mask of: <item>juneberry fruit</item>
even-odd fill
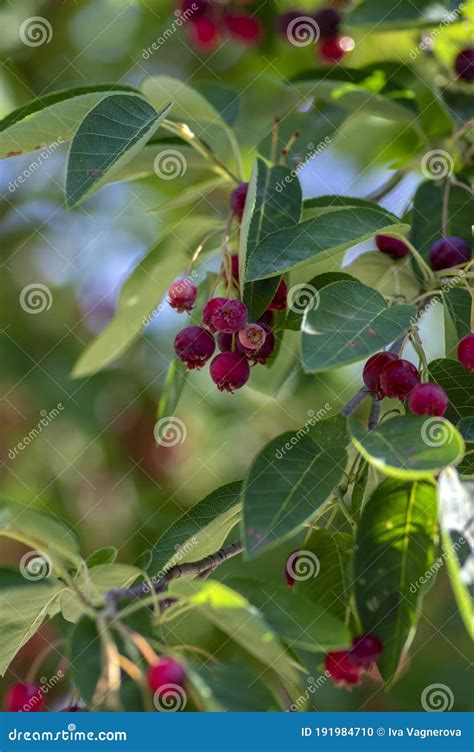
[[[273,311],[273,310],[282,311],[286,309],[287,301],[287,294],[288,290],[286,282],[282,279],[273,298],[268,307],[268,310]]]
[[[405,243],[401,240],[385,235],[376,235],[374,240],[379,251],[391,256],[394,259],[398,259],[403,257],[408,254],[409,250]]]
[[[227,298],[218,297],[209,300],[203,310],[203,322],[207,326],[214,332],[218,331],[229,333],[236,333],[246,325],[248,314],[247,308],[243,302],[239,300],[231,300]]]
[[[293,10],[295,11],[288,11],[284,13],[278,15],[277,22],[277,30],[279,34],[283,36],[287,36],[288,31],[288,27],[291,22],[307,14],[303,11]]]
[[[454,65],[458,77],[467,82],[472,82],[474,79],[474,47],[469,47],[460,51],[456,57]]]
[[[457,350],[457,355],[459,360],[465,367],[474,372],[474,332],[467,335],[459,342]]]
[[[261,325],[254,323],[250,324],[247,324],[244,328],[239,331],[238,336],[240,344],[246,349],[253,350],[258,350],[264,343],[266,336],[266,331]]]
[[[337,33],[341,20],[340,14],[335,10],[331,8],[323,8],[315,13],[313,17],[319,29],[320,38],[325,39],[334,37]]]
[[[360,677],[361,669],[353,664],[349,659],[349,650],[329,652],[326,656],[325,661],[325,667],[326,671],[330,676],[333,682],[338,686],[344,686],[348,687],[360,684]]]
[[[247,15],[228,14],[225,18],[225,23],[230,35],[235,39],[242,43],[254,43],[260,40],[262,33],[262,27],[258,18]]]
[[[378,637],[372,634],[364,634],[353,639],[352,647],[348,653],[348,661],[355,667],[361,669],[368,669],[373,663],[377,661],[381,654],[383,649],[382,643]]]
[[[180,7],[182,14],[189,13],[189,19],[196,19],[203,16],[209,8],[209,4],[207,0],[181,0]]]
[[[43,709],[44,703],[44,698],[39,686],[33,683],[25,682],[21,682],[12,686],[7,693],[5,700],[5,710],[8,712],[39,712]]]
[[[246,358],[237,352],[222,352],[213,359],[210,366],[210,374],[212,379],[220,391],[227,391],[231,393],[245,385],[249,378],[250,374],[250,368]]]
[[[213,337],[208,331],[201,327],[194,326],[185,328],[176,335],[174,342],[174,347],[176,354],[187,366],[189,370],[201,368],[210,358],[213,354],[215,349],[215,342]]]
[[[240,183],[232,192],[230,198],[230,206],[233,212],[240,221],[243,215],[248,189],[248,183]]]
[[[191,311],[196,299],[198,291],[196,286],[189,279],[179,279],[172,283],[169,290],[169,302],[171,307],[177,310],[178,313]]]
[[[198,17],[200,18],[193,19],[190,26],[190,36],[195,45],[203,51],[212,51],[218,44],[220,37],[219,28],[215,21],[211,18],[205,17]]]
[[[363,371],[363,380],[366,387],[375,395],[377,399],[381,399],[385,396],[380,385],[380,375],[383,368],[390,362],[398,359],[394,353],[386,352],[379,352],[370,357],[365,364]]]
[[[319,47],[319,54],[323,61],[329,64],[334,64],[339,62],[349,51],[353,49],[353,41],[350,37],[345,37],[334,36],[334,37],[323,39]]]
[[[234,335],[229,333],[219,332],[216,338],[218,347],[221,352],[228,352],[233,350]]]
[[[447,410],[448,404],[448,398],[445,392],[440,386],[430,383],[423,383],[415,386],[411,391],[409,395],[409,408],[412,413],[420,415],[443,416]]]
[[[291,553],[286,562],[285,569],[285,577],[288,587],[294,587],[296,581],[294,576],[296,563],[299,554],[299,550],[296,550]]]
[[[253,349],[244,347],[238,338],[236,343],[238,352],[249,360],[254,364],[265,364],[273,353],[276,341],[274,333],[269,326],[260,321],[260,325],[265,332],[265,338],[263,344],[257,349]]]
[[[380,387],[385,396],[390,397],[397,398],[401,400],[405,399],[409,393],[420,381],[420,376],[418,371],[414,365],[408,361],[403,359],[398,359],[388,363],[383,368],[380,375]]]
[[[433,269],[440,270],[450,268],[469,261],[471,256],[471,250],[470,246],[464,239],[454,236],[438,239],[431,247],[430,254],[430,262]]]
[[[186,681],[186,673],[182,664],[176,660],[168,656],[162,656],[156,664],[149,666],[148,673],[148,684],[150,689],[153,693],[161,691],[165,692],[170,685],[175,685],[184,688]]]

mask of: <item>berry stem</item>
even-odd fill
[[[375,202],[379,202],[382,199],[396,187],[401,181],[405,175],[405,170],[398,170],[380,187],[368,195],[367,199]]]
[[[451,183],[448,176],[445,182],[442,199],[442,211],[441,232],[444,237],[448,236],[449,226],[449,202]]]
[[[177,123],[166,119],[160,124],[163,128],[179,136],[191,146],[206,159],[214,163],[219,172],[224,175],[237,184],[241,182],[239,178],[227,168],[225,164],[201,141],[197,137],[189,128],[185,123]]]
[[[270,152],[270,160],[271,164],[275,164],[277,155],[278,143],[279,129],[281,117],[275,116],[273,120],[272,132]]]
[[[369,392],[365,386],[360,388],[358,392],[341,408],[339,412],[345,417],[349,417],[353,414],[366,398],[369,394]]]
[[[370,412],[368,422],[368,429],[371,430],[375,429],[379,421],[381,404],[381,400],[374,399]]]
[[[404,242],[412,255],[416,260],[419,266],[425,277],[429,282],[431,284],[436,284],[436,278],[433,272],[427,263],[415,247],[411,243],[407,238],[397,233],[389,233],[398,238]]]

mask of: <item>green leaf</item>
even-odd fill
[[[440,474],[438,485],[438,497],[440,509],[440,517],[443,545],[443,559],[445,560],[455,598],[462,618],[469,635],[474,639],[474,601],[468,589],[474,584],[472,575],[474,555],[469,545],[467,531],[472,523],[472,517],[474,505],[474,483],[461,483],[457,474],[453,468],[448,468]],[[462,560],[465,549],[469,550],[463,562]]]
[[[89,568],[98,567],[96,566],[107,564],[113,564],[117,557],[118,553],[118,549],[113,546],[108,546],[106,547],[100,548],[95,551],[89,555],[86,559],[86,563]]]
[[[432,244],[443,236],[442,224],[443,210],[443,200],[444,180],[428,180],[419,186],[413,199],[412,222],[410,241],[426,260]],[[471,244],[471,209],[469,195],[465,190],[456,186],[451,186],[449,195],[448,208],[448,223],[446,235],[451,236],[459,236]]]
[[[331,614],[324,605],[307,597],[303,593],[291,592],[286,585],[279,586],[256,580],[240,578],[230,578],[228,585],[240,593],[262,613],[265,620],[276,633],[280,637],[292,648],[300,648],[316,652],[346,647],[351,641],[348,629],[343,621]],[[304,550],[302,556],[306,555]]]
[[[359,361],[382,349],[405,334],[416,314],[415,306],[401,305],[388,307],[382,295],[376,291],[356,281],[339,281],[322,288],[319,297],[319,304],[306,312],[302,327],[302,356],[305,372],[315,373]]]
[[[396,4],[389,0],[362,0],[345,18],[349,30],[352,26],[359,27],[366,27],[380,31],[409,28],[415,26],[422,26],[446,23],[446,18],[449,10],[456,10],[458,6],[457,0],[450,0],[439,2],[432,0],[418,0],[415,4],[408,0],[400,0]],[[461,19],[458,13],[457,18]]]
[[[165,436],[174,418],[174,413],[181,397],[188,375],[188,371],[185,364],[179,358],[175,358],[170,365],[167,374],[157,411],[157,421],[154,432],[156,440]]]
[[[153,575],[164,571],[175,564],[199,560],[219,549],[223,544],[232,528],[237,524],[240,518],[240,502],[241,482],[234,482],[225,485],[212,492],[184,514],[164,532],[153,548],[152,557],[148,568]]]
[[[259,243],[272,233],[286,227],[296,226],[300,219],[302,207],[302,193],[298,178],[292,175],[291,170],[279,165],[269,168],[262,159],[257,158],[251,176],[244,215],[241,228],[239,254],[240,278],[243,282],[243,299],[249,311],[249,320],[254,321],[260,317],[270,302],[278,285],[279,279],[265,280],[254,283],[247,283],[247,270]]]
[[[209,663],[192,668],[188,667],[188,676],[198,695],[205,711],[212,712],[247,712],[256,711],[267,712],[276,711],[278,707],[271,693],[262,681],[257,680],[254,672],[250,667],[240,663]]]
[[[97,607],[103,606],[106,594],[113,589],[129,587],[137,579],[141,572],[137,567],[126,564],[102,564],[93,567],[85,578],[82,572],[75,580],[76,588],[80,590],[87,601]],[[78,621],[82,615],[84,610],[83,601],[79,599],[76,590],[68,588],[61,593],[60,606],[63,617],[68,621],[74,623]]]
[[[300,330],[302,323],[304,314],[307,309],[311,310],[319,304],[319,294],[322,289],[333,282],[344,281],[354,281],[351,275],[341,272],[328,272],[314,276],[309,282],[294,286],[290,289],[288,306],[289,308],[284,325],[285,329],[290,329],[296,331]]]
[[[89,111],[106,96],[115,91],[132,93],[136,91],[132,87],[119,85],[105,84],[96,86],[80,87],[61,91],[38,98],[8,114],[0,123],[0,158],[31,151],[67,141],[73,136],[78,126]]]
[[[355,420],[350,420],[349,425],[354,445],[369,463],[385,474],[398,478],[409,479],[428,478],[438,474],[446,465],[459,463],[464,453],[464,441],[454,426],[445,418],[408,415],[386,420],[376,428],[368,432],[364,425]]]
[[[38,510],[5,500],[0,500],[0,537],[4,536],[18,541],[34,550],[50,554],[53,558],[57,558],[77,565],[81,560],[79,553],[79,542],[74,532],[58,519]]]
[[[237,91],[233,89],[226,88],[220,84],[208,82],[199,82],[196,86],[197,91],[202,94],[229,127],[233,126],[239,114],[239,95]]]
[[[474,417],[474,374],[462,365],[459,361],[451,359],[437,359],[429,363],[429,368],[430,380],[440,385],[445,391],[449,399],[449,403],[446,415],[449,419],[456,423],[462,418]]]
[[[251,466],[243,487],[243,527],[247,557],[252,557],[265,548],[288,536],[313,516],[325,503],[342,476],[346,461],[345,443],[328,444],[329,438],[334,432],[334,419],[320,422],[318,428],[321,432],[317,437],[318,444],[309,432],[316,419],[310,418],[306,425],[297,431],[284,433],[276,437],[260,451]],[[323,439],[326,429],[328,440]],[[339,419],[335,419],[338,427]]]
[[[422,481],[408,482],[389,478],[377,488],[365,506],[357,532],[354,571],[356,604],[363,632],[375,634],[383,642],[383,651],[378,662],[379,669],[387,684],[393,680],[401,658],[413,638],[421,599],[423,578],[435,561],[437,540],[437,514],[435,486],[432,482]]]
[[[320,529],[313,532],[309,539],[305,541],[299,557],[294,560],[293,568],[298,574],[298,560],[301,565],[301,577],[296,577],[295,591],[306,597],[310,601],[323,607],[342,621],[346,620],[352,584],[352,579],[350,575],[350,567],[353,551],[353,541],[352,536],[345,533],[333,532],[326,529]],[[314,576],[309,576],[311,570],[303,568],[305,560],[311,561],[313,555],[317,564]]]
[[[248,262],[246,275],[249,282],[274,276],[307,264],[319,258],[329,258],[336,253],[346,249],[380,232],[404,232],[407,228],[398,218],[388,212],[377,209],[355,209],[348,207],[309,219],[293,227],[283,229],[273,233],[257,245]]]
[[[385,296],[402,296],[406,299],[414,298],[419,293],[419,283],[414,276],[410,257],[395,262],[391,257],[378,251],[374,251],[361,254],[349,265],[344,268],[354,278],[366,285],[376,290]]]
[[[452,341],[447,343],[446,356],[456,358],[457,352],[457,345],[460,339],[470,333],[471,329],[470,323],[471,321],[472,297],[471,292],[464,288],[451,287],[443,296],[445,307],[445,312],[452,323],[453,327],[453,334]]]
[[[52,613],[55,603],[64,587],[58,580],[51,578],[44,578],[40,581],[32,582],[26,579],[18,572],[4,568],[0,568],[0,633],[2,637],[0,648],[0,676],[4,675],[11,662],[20,649],[35,633],[48,615]]]
[[[89,707],[93,704],[94,693],[102,671],[102,652],[100,639],[95,622],[88,617],[83,616],[73,631],[70,644],[70,663],[71,677],[79,691],[81,697]]]
[[[182,271],[199,241],[216,225],[216,219],[212,217],[189,217],[167,232],[158,243],[140,262],[125,283],[120,294],[117,313],[106,329],[83,351],[72,372],[73,377],[82,377],[90,375],[100,370],[117,358],[138,338],[142,329],[155,317],[151,314],[159,315],[161,308],[155,310],[163,298],[172,280]]]
[[[103,99],[89,111],[77,130],[71,143],[68,160],[66,182],[66,203],[70,209],[110,180],[110,176],[117,172],[138,153],[158,127],[170,108],[170,103],[158,113],[141,96],[132,94],[111,94]]]

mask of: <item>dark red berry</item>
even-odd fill
[[[221,352],[227,352],[232,350],[234,338],[235,335],[229,333],[219,332],[216,337],[218,347]]]
[[[169,290],[169,302],[171,307],[177,310],[178,313],[191,311],[196,299],[198,291],[196,286],[189,279],[179,279],[172,283]]]
[[[353,639],[352,647],[348,654],[348,661],[355,667],[361,669],[368,669],[373,663],[377,661],[381,654],[383,649],[383,645],[379,638],[372,634],[364,634]]]
[[[190,25],[190,33],[191,39],[195,46],[204,51],[212,51],[216,47],[220,39],[219,27],[212,18],[204,17],[193,19]]]
[[[297,558],[298,558],[299,550],[296,550],[291,553],[286,562],[285,569],[285,577],[288,587],[294,587],[296,581],[294,576]]]
[[[329,652],[326,656],[325,661],[325,667],[326,671],[330,676],[333,682],[338,686],[344,686],[348,687],[360,684],[360,676],[361,670],[349,660],[349,650]]]
[[[203,311],[203,323],[215,332],[217,331],[229,333],[236,333],[246,325],[248,315],[247,308],[242,301],[218,297],[208,301]]]
[[[241,220],[243,215],[248,189],[248,183],[240,183],[232,192],[230,198],[230,206],[232,210],[238,219]]]
[[[397,398],[401,400],[405,399],[411,390],[419,383],[420,379],[419,373],[415,366],[407,360],[402,359],[398,359],[394,361],[387,363],[383,368],[380,375],[380,387],[385,396]]]
[[[319,34],[321,39],[332,38],[337,34],[341,20],[341,16],[335,9],[329,8],[323,8],[315,13],[313,17],[319,29]]]
[[[433,269],[440,270],[450,268],[469,261],[471,257],[471,250],[470,246],[464,239],[455,236],[451,236],[440,239],[433,244],[430,251],[430,262]]]
[[[456,57],[454,65],[456,72],[460,78],[468,82],[472,82],[474,79],[474,47],[469,47],[460,51]]]
[[[250,374],[250,368],[246,358],[237,352],[222,352],[213,359],[210,366],[210,374],[212,379],[220,391],[228,391],[232,394],[234,390],[241,388],[248,381]]]
[[[247,325],[239,331],[238,336],[240,344],[246,349],[254,350],[258,350],[263,346],[266,336],[266,331],[260,324],[252,323]]]
[[[274,316],[273,311],[267,309],[258,320],[257,323],[261,324],[265,324],[269,327],[271,327],[273,323],[274,319]]]
[[[236,343],[237,351],[244,356],[254,364],[265,364],[273,353],[276,341],[274,333],[269,326],[260,321],[260,326],[265,330],[265,339],[262,345],[257,350],[244,347],[238,338]]]
[[[408,254],[409,250],[405,243],[401,240],[385,235],[376,235],[374,240],[379,251],[391,256],[394,259],[402,258]]]
[[[326,62],[330,64],[334,64],[342,60],[347,53],[353,49],[353,41],[350,37],[345,37],[333,36],[335,37],[324,39],[322,41],[318,48],[320,57]]]
[[[262,26],[260,21],[258,18],[247,15],[230,14],[225,16],[225,22],[230,35],[235,39],[242,43],[254,43],[259,41],[262,35]]]
[[[445,392],[440,386],[430,383],[423,383],[415,386],[411,391],[409,395],[409,408],[412,413],[420,415],[443,416],[447,410],[448,404],[448,398]]]
[[[187,14],[187,17],[189,20],[194,19],[201,17],[206,13],[209,8],[209,4],[207,0],[181,0],[180,5],[180,9],[182,14]]]
[[[155,693],[160,691],[164,692],[172,685],[184,688],[186,681],[186,673],[182,664],[171,657],[166,656],[162,656],[157,663],[149,667],[148,672],[148,684],[151,691]]]
[[[272,311],[273,310],[281,311],[286,309],[287,301],[287,294],[288,290],[286,282],[282,279],[273,298],[268,307],[268,310]]]
[[[371,356],[366,362],[363,371],[363,380],[366,387],[375,395],[377,399],[381,399],[385,396],[380,385],[380,375],[382,370],[387,363],[398,359],[394,353],[386,352],[380,352]]]
[[[287,36],[288,30],[288,25],[293,21],[307,14],[303,11],[294,10],[296,11],[289,11],[278,15],[277,22],[277,30],[279,34],[283,36]]]
[[[210,358],[213,354],[215,349],[215,342],[213,337],[208,331],[201,327],[193,326],[181,330],[176,336],[174,342],[174,348],[177,355],[187,366],[189,370],[201,368]]]
[[[44,703],[44,697],[39,687],[33,683],[24,682],[13,685],[6,694],[5,703],[5,710],[9,712],[39,712],[43,709]]]
[[[459,360],[465,367],[474,372],[474,332],[467,335],[459,342],[457,350],[457,355]]]

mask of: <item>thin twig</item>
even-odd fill
[[[369,392],[365,386],[360,388],[358,392],[341,408],[339,412],[345,417],[349,417],[353,414],[366,398],[369,394]]]

